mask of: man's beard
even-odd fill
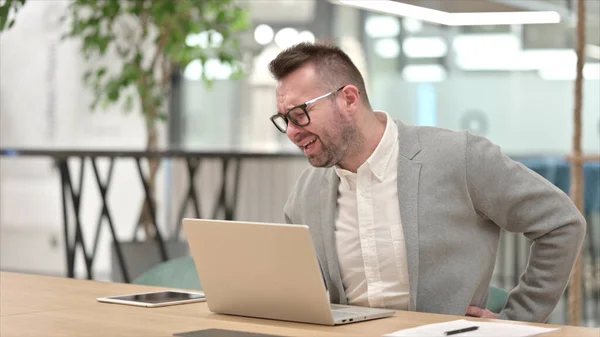
[[[325,144],[320,137],[318,137],[321,147],[321,154],[313,156],[308,158],[312,166],[317,167],[323,167],[327,168],[335,165],[339,165],[345,159],[354,154],[359,150],[362,143],[362,139],[359,134],[358,130],[349,122],[345,121],[341,121],[340,124],[343,124],[340,137],[338,142],[332,141],[328,143],[332,145]]]

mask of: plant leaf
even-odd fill
[[[131,112],[133,108],[134,102],[133,97],[132,95],[128,95],[126,98],[126,100],[124,106],[125,112]]]
[[[84,74],[85,83],[94,91],[93,107],[100,105],[105,109],[109,106],[118,102],[123,105],[125,111],[131,111],[138,103],[144,117],[153,120],[166,120],[167,115],[162,113],[168,100],[169,81],[157,80],[173,69],[183,69],[196,59],[203,65],[209,59],[218,59],[234,68],[231,79],[243,78],[243,70],[240,62],[239,33],[251,27],[248,12],[238,1],[226,0],[72,0],[68,7],[64,20],[69,26],[64,38],[80,39],[82,52],[88,60],[101,60],[99,64],[112,63],[110,74],[105,66],[94,66],[95,70]],[[213,33],[208,34],[208,48],[186,45],[186,38],[192,34],[198,34],[205,32],[218,32],[223,38],[217,46]],[[206,86],[211,88],[214,82],[203,71],[202,78]],[[25,3],[25,0],[5,0],[4,4],[15,3]],[[157,51],[148,46],[161,44]],[[157,67],[149,69],[154,59]],[[6,9],[0,5],[0,13]],[[0,16],[0,24],[5,16]],[[4,26],[0,25],[0,32]]]

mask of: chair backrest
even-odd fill
[[[506,303],[508,296],[508,292],[503,289],[491,286],[489,288],[489,293],[487,305],[488,310],[494,313],[499,313],[504,307]]]
[[[142,274],[132,282],[136,284],[191,290],[203,290],[192,256],[185,256],[183,257],[177,258],[158,264]]]

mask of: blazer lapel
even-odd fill
[[[332,301],[339,299],[339,304],[346,304],[347,300],[341,279],[341,275],[337,253],[335,237],[335,221],[337,206],[337,196],[339,181],[333,170],[327,170],[320,194],[321,209],[321,224],[322,236],[324,243],[324,248],[326,255],[329,274],[331,282],[329,290]]]
[[[419,178],[421,167],[421,163],[412,160],[420,151],[420,147],[416,128],[411,128],[406,126],[397,120],[399,131],[399,141],[398,174],[397,178],[400,214],[402,223],[405,242],[409,279],[410,295],[409,310],[415,311],[417,307],[417,298],[419,267],[418,263],[419,259],[418,216],[418,198]]]

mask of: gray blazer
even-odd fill
[[[399,131],[398,183],[399,205],[406,248],[410,288],[409,311],[464,315],[468,306],[486,307],[491,276],[494,269],[501,230],[522,233],[532,242],[529,263],[517,286],[510,293],[506,304],[499,316],[504,319],[537,322],[546,321],[564,292],[575,260],[582,246],[586,229],[586,222],[569,197],[544,178],[502,154],[500,148],[486,139],[467,132],[455,132],[439,128],[407,126],[396,120]],[[284,208],[287,223],[308,225],[332,302],[346,304],[347,300],[341,278],[334,233],[339,179],[332,168],[311,168],[302,173]]]

